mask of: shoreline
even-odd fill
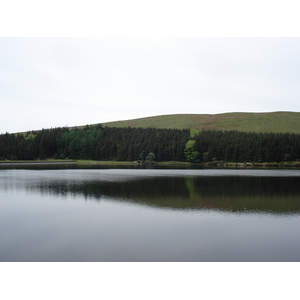
[[[58,162],[52,161],[13,161],[1,162],[0,160],[0,166],[3,165],[3,166],[6,165],[49,165],[66,164],[72,164],[76,165],[78,163],[75,161],[56,161]]]
[[[103,166],[144,166],[148,167],[163,166],[177,167],[208,168],[221,168],[248,169],[284,169],[288,168],[295,169],[300,169],[300,161],[290,162],[286,162],[252,163],[248,162],[244,163],[238,163],[230,162],[226,163],[220,162],[198,163],[180,162],[174,161],[158,162],[154,162],[151,164],[141,164],[134,161],[104,161],[82,160],[50,160],[32,161],[0,161],[0,166],[15,166],[22,165],[20,166],[41,165],[73,165],[82,166],[86,165]]]

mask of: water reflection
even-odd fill
[[[78,173],[79,177],[69,177],[69,173],[65,173],[65,176],[55,176],[55,173],[49,173],[54,176],[39,176],[26,180],[14,181],[14,188],[19,189],[25,188],[28,192],[63,197],[70,196],[74,198],[81,197],[87,200],[99,201],[104,197],[134,204],[144,205],[156,208],[162,208],[182,210],[201,210],[205,209],[234,212],[265,212],[278,214],[283,213],[300,213],[300,178],[296,177],[238,176],[162,176],[154,173],[147,176],[143,173],[133,176],[134,173],[121,173],[116,172],[106,173]]]

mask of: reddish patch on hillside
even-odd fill
[[[236,113],[232,114],[226,114],[214,115],[210,115],[204,118],[199,119],[196,123],[197,128],[200,130],[215,130],[220,128],[217,126],[216,125],[220,122],[225,120],[229,120],[234,121],[234,119],[240,119],[245,118],[245,113]],[[238,127],[238,124],[234,124],[234,123],[229,126],[233,128]]]

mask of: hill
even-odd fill
[[[276,112],[272,113],[234,113],[211,115],[170,115],[144,118],[133,120],[105,123],[100,126],[85,126],[80,130],[65,127],[28,132],[23,134],[0,134],[0,160],[32,160],[49,158],[60,159],[73,159],[117,161],[142,161],[154,159],[159,162],[168,161],[205,163],[216,162],[257,163],[268,162],[288,162],[300,160],[300,123],[299,113],[287,112]]]
[[[258,113],[248,113],[236,112],[234,113],[210,114],[184,114],[164,115],[121,121],[102,123],[102,126],[115,127],[131,127],[152,128],[183,129],[200,130],[198,131],[209,130],[233,130],[247,132],[261,132],[296,133],[300,134],[300,112],[280,112]]]

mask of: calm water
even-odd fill
[[[246,261],[300,261],[300,170],[199,170],[111,169],[64,169],[42,170],[2,169],[0,173],[0,261]]]

